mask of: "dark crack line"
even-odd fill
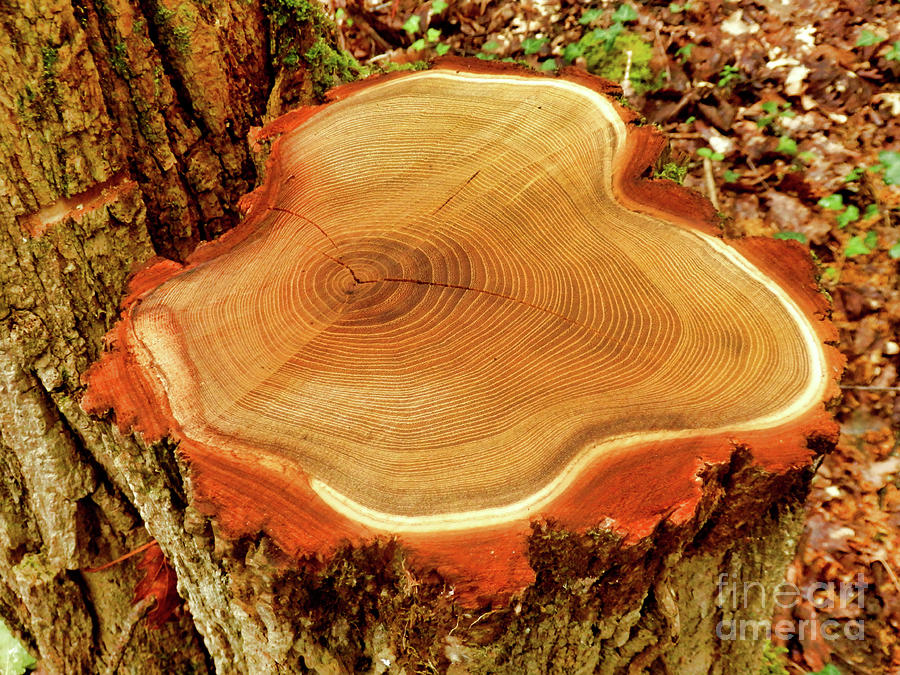
[[[356,281],[360,284],[368,284],[386,282],[407,283],[462,290],[488,295],[518,303],[530,308],[544,312],[593,333],[602,339],[617,343],[622,342],[588,325],[575,320],[565,315],[544,307],[530,303],[522,299],[485,289],[480,289],[458,284],[391,277],[387,277],[379,279]]]
[[[467,185],[471,183],[480,172],[480,170],[478,170],[449,197],[447,199],[442,205],[432,212],[432,216],[436,214],[441,210],[461,192]]]
[[[326,237],[334,248],[338,248],[335,242],[325,231],[321,226],[314,221],[306,217],[291,210],[276,206],[272,206],[271,210],[288,214],[301,219],[311,224],[319,230],[322,235]]]

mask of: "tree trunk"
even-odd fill
[[[239,0],[24,0],[0,7],[2,179],[0,209],[0,461],[0,538],[0,612],[48,673],[141,672],[544,672],[757,672],[764,632],[754,629],[729,640],[732,622],[767,621],[772,612],[773,591],[792,555],[811,468],[799,465],[779,474],[762,473],[740,447],[726,466],[709,467],[696,516],[679,526],[665,524],[640,542],[624,542],[608,529],[573,535],[546,523],[536,523],[527,544],[537,581],[506,605],[471,610],[454,603],[454,589],[426,570],[407,568],[400,543],[380,539],[362,548],[345,548],[329,560],[290,561],[266,537],[234,541],[218,536],[216,525],[192,507],[188,475],[171,443],[148,445],[81,411],[81,376],[103,350],[102,337],[113,326],[131,268],[157,254],[177,259],[236,223],[238,198],[257,183],[256,165],[246,140],[251,127],[278,115],[286,103],[307,102],[347,71],[347,60],[332,49],[333,31],[318,8],[302,2],[264,4]],[[155,631],[143,619],[148,603],[131,604],[140,574],[131,560],[94,573],[81,571],[115,559],[153,538],[158,541],[177,574],[179,591],[190,611]]]

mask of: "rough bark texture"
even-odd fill
[[[718,620],[768,618],[772,592],[747,605],[716,604],[718,575],[774,587],[791,555],[800,522],[797,509],[810,478],[807,466],[774,477],[756,471],[739,448],[728,467],[711,468],[698,516],[678,528],[661,527],[653,536],[629,547],[605,529],[578,536],[537,524],[528,545],[538,582],[507,605],[473,613],[454,606],[452,590],[424,571],[406,568],[401,548],[388,540],[301,565],[284,559],[267,539],[229,541],[190,506],[189,485],[174,448],[165,442],[149,446],[80,411],[81,376],[102,350],[131,268],[157,253],[176,258],[235,223],[237,198],[255,185],[256,169],[245,139],[250,127],[281,111],[284,101],[307,100],[348,68],[328,44],[329,27],[315,8],[299,2],[262,6],[237,0],[166,2],[156,0],[24,0],[0,6],[0,162],[0,482],[0,612],[49,673],[140,672],[404,672],[454,670],[458,672],[756,672],[761,640],[718,640],[714,631]],[[116,558],[153,537],[174,565],[189,613],[158,631],[148,629],[130,602],[138,576],[131,561],[94,574],[79,571]],[[298,62],[292,71],[273,65]]]

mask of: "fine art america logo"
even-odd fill
[[[775,621],[733,618],[720,621],[715,628],[717,637],[724,640],[753,640],[777,638],[784,641],[796,637],[801,640],[812,639],[834,640],[840,637],[851,640],[864,640],[864,620],[858,619],[841,622],[834,619],[783,619]],[[783,583],[774,588],[771,598],[777,610],[792,609],[804,600],[817,609],[838,610],[851,610],[851,614],[863,615],[864,592],[867,587],[862,574],[858,574],[856,582],[817,582],[803,589],[791,583]],[[724,573],[718,577],[717,604],[726,614],[748,609],[755,604],[765,616],[767,607],[772,607],[766,601],[766,589],[761,583],[730,580],[730,574]]]

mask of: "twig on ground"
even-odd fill
[[[716,210],[718,212],[720,208],[717,196],[716,186],[712,168],[712,162],[708,157],[704,157],[703,160],[704,175],[708,198]]]

